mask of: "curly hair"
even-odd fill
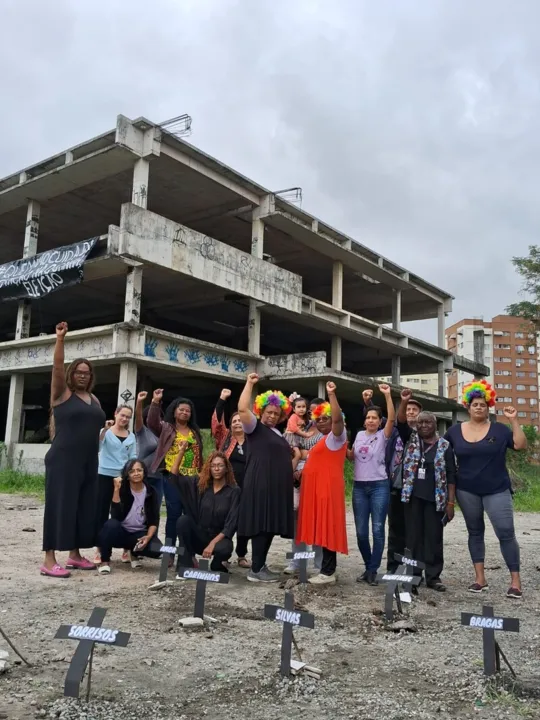
[[[199,493],[202,495],[212,485],[213,481],[211,473],[211,464],[216,459],[222,459],[225,465],[225,485],[236,486],[236,482],[232,466],[226,455],[220,451],[214,451],[209,455],[204,464],[199,475],[198,486]]]

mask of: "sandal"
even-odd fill
[[[245,569],[250,569],[251,567],[251,562],[245,557],[239,557],[237,561],[238,566]]]
[[[488,591],[489,587],[487,583],[484,585],[475,582],[467,588],[469,592],[478,594],[484,591]]]

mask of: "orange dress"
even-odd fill
[[[330,450],[326,443],[327,436],[323,436],[310,451],[302,474],[296,538],[297,543],[303,542],[309,545],[317,545],[344,554],[348,554],[346,526],[344,469],[347,447],[347,441],[337,450]]]

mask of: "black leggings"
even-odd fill
[[[269,533],[261,533],[251,538],[252,546],[252,571],[258,573],[266,564],[266,559],[274,537],[274,535]]]

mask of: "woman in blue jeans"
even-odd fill
[[[357,434],[352,450],[348,451],[348,458],[354,462],[353,510],[355,521],[358,546],[365,565],[365,572],[357,578],[358,582],[365,581],[372,585],[377,585],[377,573],[381,563],[385,542],[385,526],[390,494],[390,488],[385,459],[386,445],[394,429],[395,410],[391,395],[391,388],[384,383],[378,388],[385,397],[387,409],[387,419],[384,429],[380,429],[383,415],[381,407],[369,406],[365,418],[365,429]],[[370,542],[369,527],[370,517],[372,524],[373,546]]]
[[[515,534],[510,476],[506,466],[506,450],[524,450],[527,446],[527,439],[518,421],[516,409],[511,406],[504,407],[504,416],[509,425],[489,421],[489,408],[495,405],[496,393],[486,381],[474,381],[463,389],[463,404],[467,407],[470,417],[469,421],[451,427],[445,436],[454,450],[458,463],[456,487],[457,499],[467,527],[469,549],[475,572],[475,582],[467,589],[473,593],[482,593],[489,589],[485,574],[484,513],[487,513],[500,544],[500,549],[511,576],[510,585],[506,594],[509,599],[522,599],[520,572],[520,552]]]

